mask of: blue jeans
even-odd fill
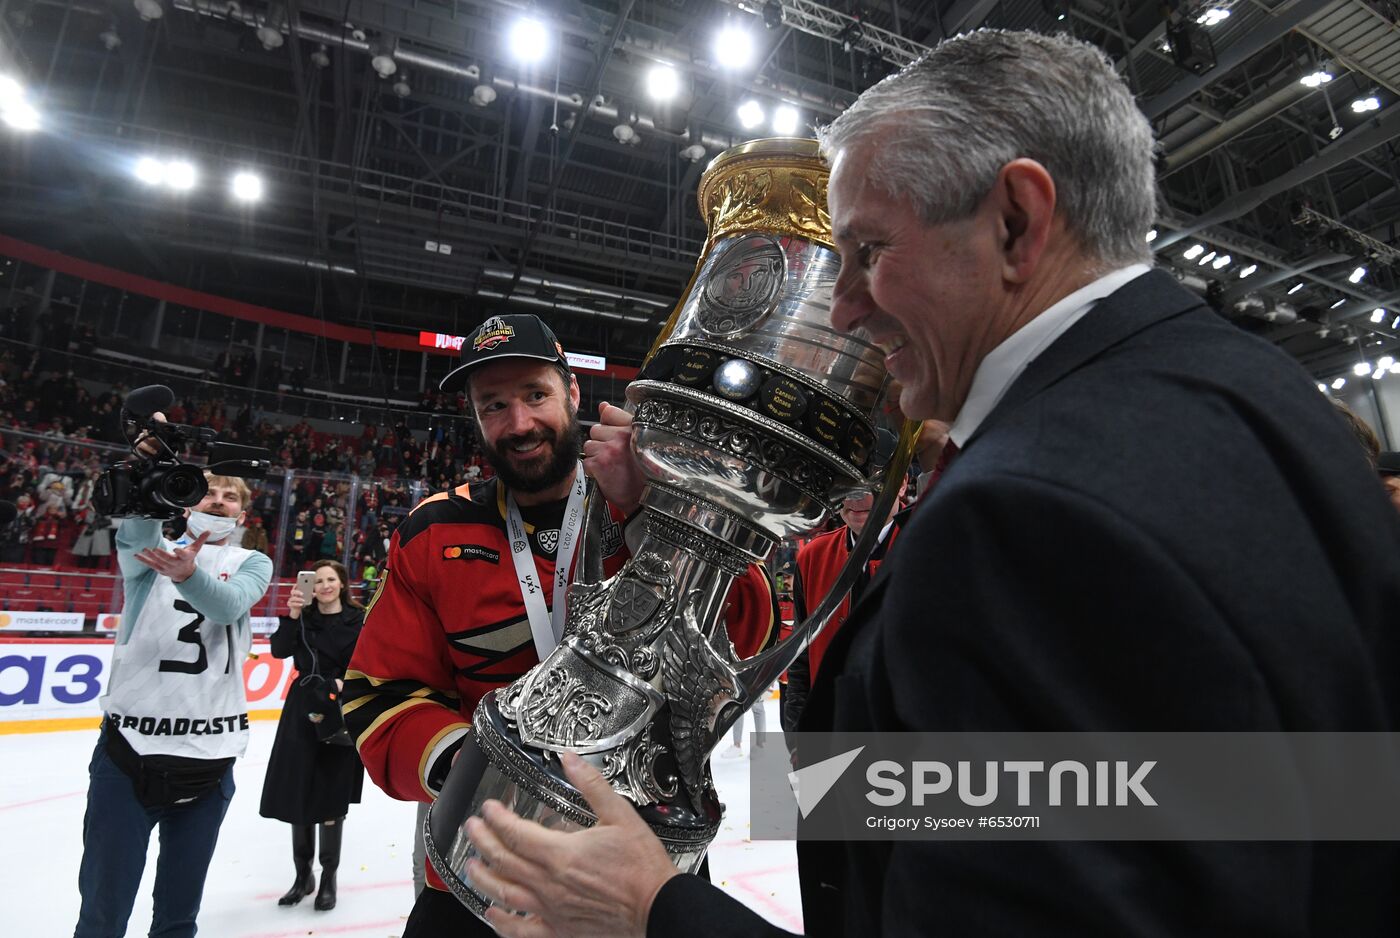
[[[154,909],[150,938],[193,938],[205,881],[221,824],[235,790],[231,766],[217,786],[193,802],[151,809],[139,803],[130,779],[112,762],[106,750],[104,725],[90,764],[90,784],[83,830],[83,854],[79,875],[81,910],[74,938],[123,938],[142,877],[151,831],[160,826],[160,845],[153,893]]]

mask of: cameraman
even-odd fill
[[[265,594],[273,570],[269,557],[229,543],[251,497],[242,479],[205,473],[208,494],[187,513],[187,533],[174,543],[161,537],[161,521],[133,516],[122,521],[116,540],[125,598],[113,654],[112,671],[102,705],[105,720],[91,762],[79,881],[81,908],[75,938],[117,938],[124,934],[142,875],[152,828],[161,827],[154,895],[153,936],[193,936],[205,879],[222,820],[234,791],[231,763],[247,749],[248,719],[242,664],[251,646],[250,609]]]

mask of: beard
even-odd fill
[[[542,492],[572,477],[578,462],[582,446],[582,431],[577,419],[577,410],[570,409],[567,424],[562,435],[549,428],[541,428],[528,434],[502,437],[493,443],[482,438],[481,443],[485,459],[508,489],[527,494]],[[547,452],[528,460],[519,460],[511,449],[514,445],[542,442],[546,444]]]

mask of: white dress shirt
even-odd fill
[[[1065,296],[1009,336],[986,356],[976,371],[967,399],[950,428],[949,438],[961,448],[1001,400],[1007,390],[1032,361],[1092,309],[1095,304],[1151,269],[1150,265],[1138,263],[1118,269]]]

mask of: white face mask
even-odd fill
[[[201,534],[208,532],[208,542],[219,542],[229,537],[234,531],[237,525],[237,519],[224,517],[203,512],[192,511],[187,518],[187,532],[191,538],[198,538]]]

